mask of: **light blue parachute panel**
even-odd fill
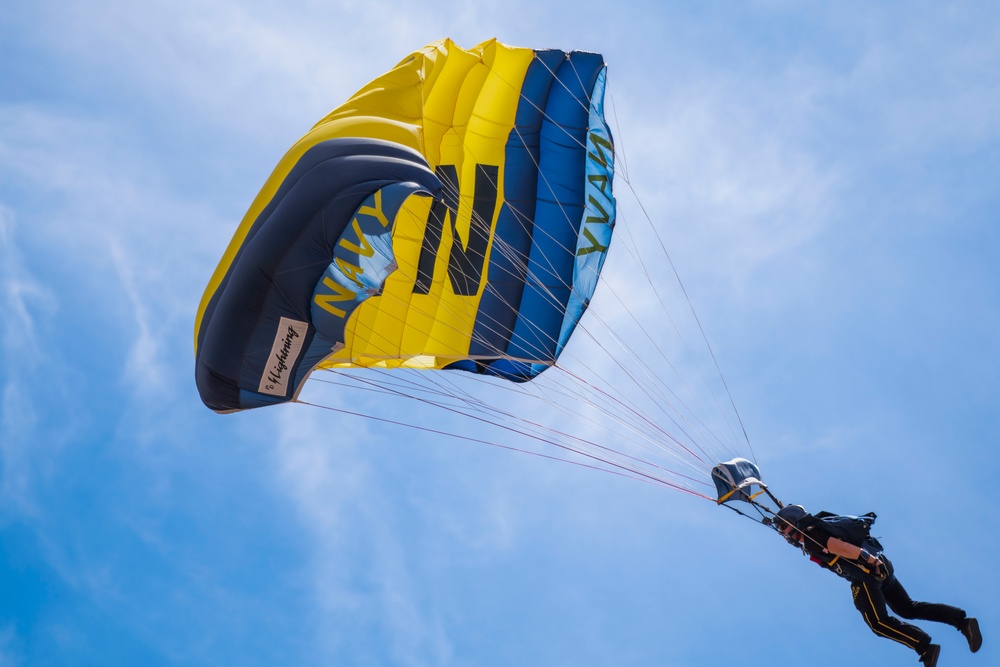
[[[425,188],[416,182],[393,183],[373,193],[362,202],[334,246],[333,259],[315,285],[310,313],[317,334],[305,357],[306,365],[310,368],[341,348],[346,341],[346,328],[349,318],[364,301],[379,294],[388,276],[398,269],[392,245],[392,233],[396,215],[410,195],[429,196]]]
[[[385,280],[397,267],[392,245],[392,230],[396,214],[407,198],[420,188],[414,184],[401,183],[391,185],[370,195],[357,210],[335,245],[333,259],[316,285],[311,310],[312,321],[318,332],[330,341],[345,343],[345,328],[350,315],[368,298],[378,294]]]
[[[604,97],[607,70],[603,69],[599,75],[592,95],[588,128],[584,216],[575,256],[572,290],[559,336],[556,353],[558,357],[593,297],[611,240],[615,221],[616,209],[612,189],[614,169],[614,153],[611,135],[604,118]]]

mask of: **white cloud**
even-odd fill
[[[26,271],[21,252],[16,243],[14,216],[0,204],[0,251],[2,258],[0,267],[3,290],[3,348],[8,363],[4,366],[9,369],[14,362],[20,361],[30,364],[39,357],[38,332],[28,304],[32,302],[33,308],[44,307],[52,301],[53,294]]]
[[[633,116],[622,123],[629,129],[626,141],[632,185],[684,279],[722,281],[726,291],[740,298],[761,267],[769,262],[789,260],[796,251],[817,237],[826,225],[840,176],[802,146],[801,125],[813,106],[815,94],[798,90],[800,77],[791,73],[788,80],[771,81],[751,86],[718,74],[713,82],[673,90],[656,104],[668,111],[651,122]],[[639,248],[650,249],[644,262],[656,281],[668,286],[674,279],[662,261],[655,261],[661,245],[652,235],[644,213],[632,203],[631,188],[623,183],[617,188],[625,220]]]
[[[108,244],[108,250],[112,263],[118,274],[121,287],[124,293],[135,324],[133,341],[125,363],[125,375],[130,381],[136,391],[156,393],[164,388],[166,377],[166,360],[163,356],[162,341],[156,336],[149,308],[159,305],[148,300],[149,289],[139,285],[135,270],[146,264],[128,260],[119,240],[111,238]]]
[[[326,615],[351,614],[365,603],[350,585],[350,572],[343,566],[351,545],[361,537],[350,532],[355,525],[349,515],[363,510],[358,506],[366,502],[364,491],[370,474],[363,459],[357,455],[355,443],[364,433],[337,428],[336,444],[330,443],[327,429],[322,426],[322,415],[316,416],[309,408],[294,405],[278,408],[283,411],[278,417],[279,439],[275,446],[276,472],[281,488],[289,495],[300,514],[299,520],[311,536],[313,545],[313,587],[317,591],[315,603]]]
[[[407,554],[397,532],[401,508],[387,505],[383,474],[370,468],[367,457],[359,451],[358,442],[371,446],[375,436],[366,423],[303,406],[289,406],[279,418],[281,436],[275,447],[279,480],[298,508],[302,524],[312,537],[312,586],[319,615],[316,626],[317,640],[331,658],[345,650],[350,638],[340,633],[330,633],[328,628],[344,626],[344,618],[355,618],[354,622],[373,623],[388,635],[391,649],[401,664],[422,664],[419,654],[447,652],[447,641],[440,636],[439,631],[420,609],[419,587],[415,585],[412,561],[421,558],[419,554]]]
[[[396,0],[311,2],[288,5],[221,0],[213,3],[152,1],[139,6],[122,0],[103,1],[100,13],[84,3],[60,3],[60,11],[45,10],[25,28],[49,50],[85,66],[84,72],[103,71],[102,87],[113,81],[122,81],[136,101],[180,108],[228,132],[261,140],[287,141],[289,134],[302,134],[309,126],[369,80],[392,67],[406,55],[430,42],[464,32],[475,34],[474,42],[461,44],[467,47],[504,30],[493,14],[512,14],[500,20],[506,22],[516,19],[509,7],[497,11],[459,2],[440,2],[433,9],[401,6]],[[107,91],[116,101],[121,90]]]
[[[987,142],[1000,131],[1000,84],[993,75],[1000,64],[1000,53],[993,47],[998,37],[996,22],[986,19],[980,11],[950,6],[938,15],[934,31],[925,29],[926,16],[892,15],[895,29],[872,37],[857,65],[843,81],[842,100],[858,106],[864,116],[862,122],[871,127],[875,147],[887,158],[908,155],[913,159],[930,151],[973,148]]]
[[[15,227],[12,214],[0,205],[0,309],[4,314],[2,325],[2,372],[0,376],[3,380],[0,416],[0,450],[3,456],[2,488],[4,496],[22,512],[32,512],[30,490],[34,467],[32,463],[34,433],[39,417],[31,389],[35,384],[33,379],[44,365],[34,313],[51,311],[55,296],[28,272],[15,239]]]
[[[36,253],[30,265],[51,267],[49,281],[63,281],[57,294],[60,319],[66,322],[100,328],[101,335],[124,338],[124,347],[117,340],[111,348],[127,350],[107,362],[120,364],[130,386],[143,389],[147,398],[164,390],[164,375],[180,371],[169,359],[179,345],[188,345],[197,299],[218,248],[204,241],[228,235],[235,221],[215,222],[214,204],[186,199],[166,183],[156,155],[142,153],[141,141],[106,120],[82,120],[61,112],[33,106],[0,106],[0,166],[12,183],[35,196],[17,205]]]

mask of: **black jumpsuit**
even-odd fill
[[[887,607],[904,619],[919,619],[945,623],[960,630],[967,615],[964,610],[946,604],[913,601],[895,575],[893,565],[884,555],[878,553],[886,568],[887,576],[880,582],[871,574],[864,571],[858,562],[841,558],[825,552],[825,546],[832,535],[818,522],[814,522],[812,515],[808,515],[799,522],[798,526],[804,537],[803,547],[813,561],[849,580],[855,605],[872,631],[877,635],[891,639],[912,648],[919,654],[923,654],[931,642],[930,636],[918,627],[904,622],[888,613]],[[874,555],[878,549],[870,549]]]

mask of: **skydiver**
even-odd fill
[[[902,643],[916,651],[925,667],[936,667],[941,645],[932,643],[930,636],[919,628],[889,615],[886,606],[902,618],[935,621],[953,626],[964,635],[973,654],[979,650],[982,640],[977,619],[968,616],[963,609],[943,604],[913,601],[895,576],[892,563],[882,554],[882,547],[875,538],[867,537],[859,546],[833,536],[829,527],[825,522],[810,514],[801,505],[787,505],[778,511],[772,524],[789,543],[801,548],[812,561],[849,580],[855,605],[874,634]]]

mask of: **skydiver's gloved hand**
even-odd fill
[[[860,554],[859,560],[871,569],[871,574],[880,582],[885,580],[887,576],[887,569],[885,564],[879,556],[872,554],[862,547]]]

